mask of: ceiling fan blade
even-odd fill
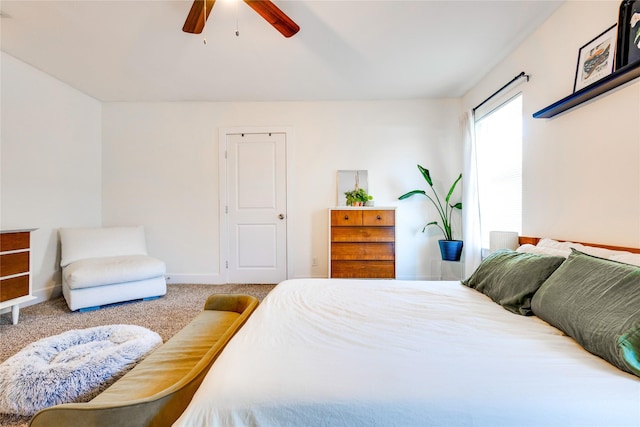
[[[275,28],[285,37],[290,37],[296,34],[301,29],[298,25],[273,3],[269,0],[244,0],[244,1]]]
[[[194,0],[193,3],[182,30],[188,33],[199,34],[203,31],[206,19],[207,19],[215,3],[215,0]],[[206,16],[204,16],[205,12],[205,1],[206,3]]]

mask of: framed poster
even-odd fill
[[[616,70],[633,63],[640,61],[640,1],[636,0],[625,0],[620,4],[618,23],[619,28],[617,42]]]
[[[574,83],[574,92],[579,90],[597,81],[610,74],[614,71],[615,61],[615,53],[617,41],[617,26],[615,24],[590,41],[579,49],[578,58]]]
[[[337,175],[337,206],[347,206],[347,200],[344,193],[356,189],[361,188],[368,192],[368,170],[338,170]]]

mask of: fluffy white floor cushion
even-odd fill
[[[90,400],[132,368],[138,362],[162,344],[162,339],[158,334],[143,327],[132,325],[108,325],[78,330],[73,330],[57,335],[45,338],[30,344],[0,365],[0,413],[5,413],[29,416],[44,408],[58,404]]]

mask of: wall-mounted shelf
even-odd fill
[[[548,106],[533,114],[533,118],[550,118],[603,94],[634,79],[640,77],[640,61],[623,67],[598,81]]]

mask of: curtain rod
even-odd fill
[[[490,100],[504,90],[513,83],[518,80],[526,77],[528,83],[530,76],[523,71],[521,73],[516,76],[510,81],[491,95],[475,107],[473,108],[473,112],[474,112],[479,108]]]

